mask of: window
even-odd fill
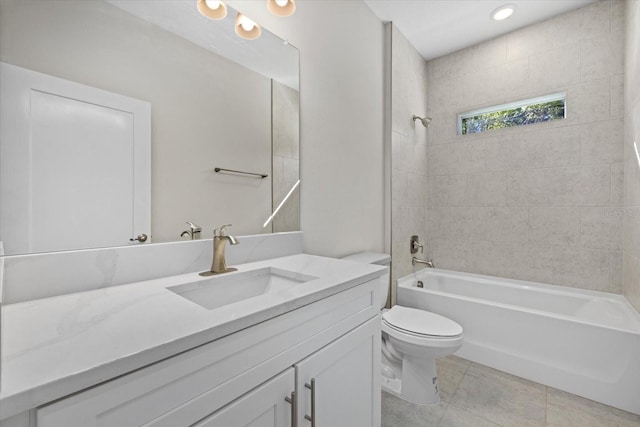
[[[480,109],[459,114],[457,126],[459,135],[478,133],[498,129],[562,119],[566,118],[566,92],[562,92],[516,102]]]

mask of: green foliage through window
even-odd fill
[[[565,118],[565,108],[566,100],[564,92],[563,94],[556,94],[482,110],[478,110],[458,115],[458,123],[459,133],[463,135],[483,132],[498,129],[531,124]]]

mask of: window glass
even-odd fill
[[[520,126],[566,118],[566,93],[558,93],[540,97],[486,108],[458,114],[458,134],[463,135],[516,126]]]

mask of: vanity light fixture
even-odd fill
[[[250,19],[238,11],[235,22],[235,33],[240,37],[247,40],[253,40],[258,38],[261,34],[261,30],[260,26]]]
[[[500,21],[508,18],[512,16],[515,11],[516,6],[513,4],[506,4],[499,7],[493,11],[490,15],[492,19],[496,21]]]
[[[267,0],[267,7],[270,12],[275,16],[284,17],[292,15],[295,11],[296,8],[294,0]]]
[[[208,18],[218,20],[225,18],[227,15],[227,7],[223,1],[219,0],[197,0],[197,8],[201,14]]]

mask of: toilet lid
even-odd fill
[[[389,310],[383,313],[382,318],[391,326],[406,331],[409,333],[427,336],[452,337],[461,335],[463,331],[462,327],[452,320],[440,315],[427,311],[396,305]]]

